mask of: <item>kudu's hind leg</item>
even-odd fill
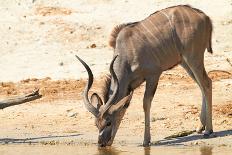
[[[203,58],[202,59],[196,58],[197,59],[190,58],[185,61],[188,66],[192,72],[201,90],[202,94],[203,102],[201,116],[201,124],[198,128],[199,131],[204,129],[204,125],[205,126],[205,130],[204,135],[206,136],[210,135],[213,131],[212,122],[212,82],[210,78],[208,76],[206,72],[204,67]],[[200,60],[200,62],[198,61],[195,60]]]
[[[196,130],[197,133],[203,133],[201,132],[205,130],[206,120],[206,102],[203,92],[202,95],[202,104],[200,116],[200,122]],[[193,73],[189,67],[185,62],[184,60],[181,64],[181,66],[185,69],[188,74],[198,85],[200,88],[200,86]]]
[[[150,145],[151,136],[150,135],[150,113],[151,103],[155,93],[158,83],[159,77],[161,75],[157,75],[159,76],[146,78],[146,85],[145,92],[143,100],[143,107],[145,115],[145,124],[144,137],[143,146],[145,146],[145,147]]]

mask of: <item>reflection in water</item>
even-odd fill
[[[150,147],[145,147],[144,150],[144,155],[150,155],[150,149],[151,151]]]
[[[97,155],[119,155],[121,151],[118,150],[113,147],[103,147],[105,148],[98,147],[98,151]]]
[[[144,151],[144,155],[156,154],[163,153],[161,154],[166,153],[179,154],[181,151],[183,154],[183,150],[187,151],[186,152],[186,153],[190,153],[194,152],[196,153],[198,149],[197,149],[194,147],[193,146],[191,150],[191,147],[185,150],[184,148],[180,147],[161,147],[163,148],[157,147],[144,147],[142,150],[138,151],[134,151],[137,149],[134,150],[130,148],[127,149],[129,149],[129,153],[127,150],[126,152],[124,147],[124,151],[116,149],[117,148],[111,147],[101,148],[99,147],[97,151],[96,155],[120,155],[126,153],[127,155],[127,153],[131,154],[138,153],[143,150]],[[200,155],[212,155],[212,151],[213,147],[210,147],[204,146],[199,148],[200,152]],[[130,152],[131,151],[133,152]]]
[[[201,155],[212,155],[212,149],[214,148],[210,147],[207,147],[205,146],[200,148]]]
[[[146,155],[161,154],[166,154],[177,155],[181,154],[194,155],[231,155],[231,147],[218,147],[212,148],[214,147],[184,146],[153,146],[144,148],[133,145],[129,146],[119,146],[113,147],[99,148],[94,145],[87,146],[83,145],[69,145],[71,146],[63,145],[57,145],[53,146],[49,145],[0,145],[0,155],[15,155],[17,151],[17,155],[25,155],[38,154],[61,155],[66,155],[85,154],[90,155],[88,154],[101,155],[121,155],[142,154]]]

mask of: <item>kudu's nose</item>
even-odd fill
[[[101,147],[105,147],[106,145],[103,141],[102,137],[100,135],[98,138],[98,146]]]
[[[106,147],[106,144],[102,143],[97,145],[100,147]]]

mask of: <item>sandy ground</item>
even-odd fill
[[[107,72],[113,51],[108,45],[108,36],[111,30],[115,25],[125,22],[131,22],[140,20],[159,9],[178,4],[189,4],[202,10],[212,18],[214,27],[213,38],[213,55],[205,53],[205,63],[206,69],[213,82],[213,124],[216,137],[209,139],[202,139],[202,135],[194,134],[184,138],[169,140],[164,140],[163,138],[179,131],[192,130],[197,126],[201,102],[201,93],[197,85],[192,81],[180,66],[163,73],[152,106],[152,115],[151,129],[153,145],[199,145],[232,146],[232,37],[232,0],[226,0],[221,1],[211,0],[200,1],[192,0],[185,1],[177,0],[146,0],[142,2],[138,0],[81,0],[77,1],[73,0],[66,1],[58,0],[49,1],[41,0],[7,0],[0,2],[0,38],[0,69],[0,95],[2,99],[11,96],[29,92],[35,88],[39,88],[43,98],[33,102],[22,105],[7,108],[0,111],[0,143],[30,143],[53,144],[61,143],[70,144],[84,144],[89,145],[97,143],[97,130],[93,122],[93,116],[85,109],[81,97],[82,91],[85,83],[86,73],[83,67],[75,58],[75,53],[83,58],[91,67],[96,78],[94,89],[101,85],[100,76]],[[136,90],[129,108],[125,116],[115,139],[115,145],[140,145],[143,139],[144,117],[142,107],[142,98],[144,90],[143,85]]]

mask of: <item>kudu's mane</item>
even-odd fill
[[[113,48],[115,48],[116,44],[116,40],[119,33],[122,29],[128,26],[134,25],[139,22],[134,22],[132,23],[126,23],[120,24],[115,26],[111,32],[109,40],[109,46]]]

